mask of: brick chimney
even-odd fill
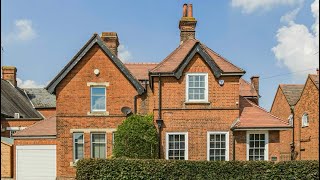
[[[249,79],[251,79],[251,83],[257,92],[257,93],[259,97],[259,76],[253,76]]]
[[[184,4],[183,7],[183,11],[181,19],[179,23],[180,35],[180,44],[181,44],[187,40],[190,39],[195,39],[195,30],[197,22],[195,18],[193,16],[193,11],[192,4]]]
[[[104,41],[106,45],[111,51],[114,55],[118,56],[118,50],[119,42],[118,37],[116,32],[102,32],[101,37],[103,41]]]
[[[2,66],[2,79],[10,81],[12,85],[16,87],[17,86],[16,75],[17,70],[16,67],[12,66]]]

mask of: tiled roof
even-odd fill
[[[309,76],[311,80],[315,83],[316,86],[319,90],[319,75],[310,74]]]
[[[133,75],[134,75],[136,79],[141,80],[147,80],[149,79],[148,74],[149,71],[154,68],[159,64],[157,63],[125,63],[125,65],[129,70],[132,74]]]
[[[194,39],[189,39],[183,43],[177,48],[168,56],[153,69],[150,71],[154,73],[160,72],[165,73],[170,73],[175,71],[187,56],[192,49],[199,41]],[[208,55],[213,59],[215,64],[225,73],[231,73],[229,72],[238,73],[243,73],[244,71],[240,68],[237,67],[215,52],[203,44],[200,43],[201,46]]]
[[[294,106],[296,104],[300,97],[303,90],[304,86],[303,84],[280,84],[279,86],[288,102],[290,106]]]
[[[56,106],[56,96],[52,94],[49,93],[46,89],[42,88],[25,88],[24,90],[26,91],[27,95],[31,101],[35,108],[55,108]]]
[[[253,86],[253,85],[248,82],[242,78],[240,78],[239,83],[240,83],[239,88],[240,86],[240,90],[239,92],[240,96],[252,96],[250,97],[254,96],[258,96],[257,92]]]
[[[275,116],[268,112],[264,109],[256,105],[252,102],[249,100],[245,98],[240,96],[240,111],[241,113],[239,119],[233,124],[231,128],[234,129],[262,129],[283,128],[290,128],[291,126],[283,120]]]
[[[1,137],[1,142],[6,143],[4,144],[10,145],[10,146],[14,144],[14,139],[5,137]]]
[[[42,118],[42,117],[32,106],[32,105],[26,96],[26,95],[23,90],[17,87],[12,86],[9,82],[2,79],[1,80],[1,114],[3,114],[10,117],[14,117],[14,113],[19,113],[21,118]]]
[[[23,130],[19,131],[18,131],[12,136],[17,137],[32,137],[51,136],[56,136],[57,132],[56,131],[56,116],[52,116],[44,120],[42,120]]]

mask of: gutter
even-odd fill
[[[134,98],[134,109],[133,113],[136,114],[137,112],[137,101],[138,95],[135,95]]]

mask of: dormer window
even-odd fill
[[[306,113],[304,113],[302,117],[302,127],[308,127],[309,125],[309,121],[308,114]]]
[[[206,73],[190,73],[186,75],[186,101],[189,102],[208,102],[208,74]]]

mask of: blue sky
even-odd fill
[[[12,65],[18,68],[19,87],[37,87],[46,85],[69,61],[95,32],[99,34],[103,31],[114,31],[118,33],[121,45],[119,54],[125,62],[159,62],[179,45],[179,34],[178,23],[182,14],[182,4],[187,3],[193,3],[193,16],[197,19],[196,38],[209,47],[246,71],[245,79],[249,80],[252,75],[260,75],[260,92],[261,96],[260,105],[269,110],[277,88],[279,84],[294,83],[304,83],[308,73],[315,73],[315,69],[319,66],[319,0],[232,0],[218,1],[206,0],[200,1],[190,0],[186,1],[174,0],[151,1],[147,0],[132,1],[128,0],[108,1],[98,0],[94,1],[74,0],[43,0],[2,0],[1,5],[1,44],[4,50],[1,57],[2,65]]]

